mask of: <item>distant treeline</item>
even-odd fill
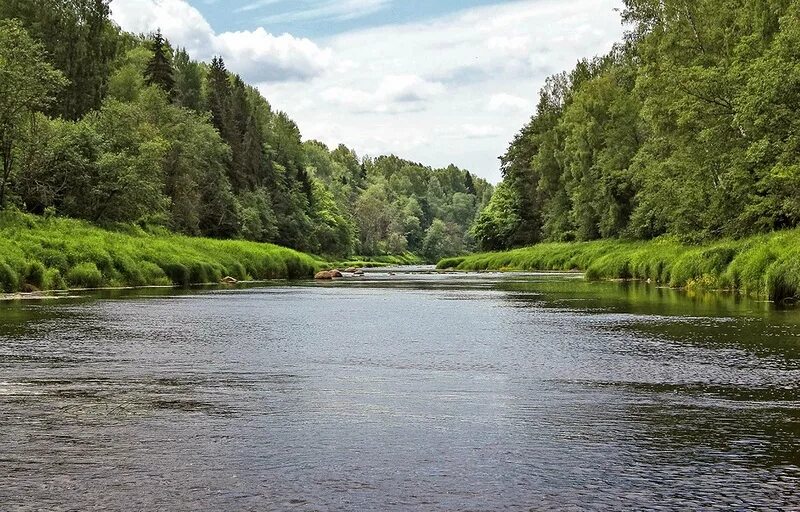
[[[474,234],[485,249],[502,249],[547,241],[584,241],[607,238],[650,239],[666,235],[687,242],[748,235],[794,227],[800,225],[800,0],[626,0],[623,19],[629,29],[625,38],[607,56],[579,62],[574,70],[550,77],[541,92],[536,113],[515,138],[502,158],[504,180],[475,225]]]
[[[266,99],[255,89],[227,70],[222,56],[209,63],[194,62],[185,50],[171,46],[161,33],[136,35],[124,32],[110,20],[108,0],[5,0],[0,5],[0,155],[4,161],[0,177],[0,209],[14,207],[31,213],[72,217],[103,225],[118,223],[168,228],[179,234],[269,242],[326,256],[399,254],[411,251],[432,260],[469,251],[476,245],[469,227],[493,194],[492,185],[454,166],[437,170],[392,156],[361,158],[343,144],[332,150],[317,141],[303,141],[299,128],[285,113],[274,111]]]

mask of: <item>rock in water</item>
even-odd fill
[[[227,276],[221,279],[221,283],[226,284],[237,284],[238,282],[238,280],[230,276]]]
[[[315,275],[315,279],[322,280],[328,280],[342,277],[342,273],[337,270],[330,270],[324,271],[319,272]]]

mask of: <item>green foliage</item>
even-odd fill
[[[198,283],[218,282],[222,277],[231,276],[240,280],[257,279],[306,278],[312,276],[321,264],[310,256],[277,246],[252,242],[195,238],[169,234],[151,235],[140,229],[130,227],[122,231],[103,230],[81,221],[59,218],[43,218],[11,211],[0,213],[0,289],[7,292],[19,291],[25,284],[44,290],[69,287],[92,288],[105,286],[188,285]]]
[[[459,254],[464,252],[463,241],[463,232],[461,232],[457,225],[450,223],[449,224],[439,219],[435,219],[427,231],[424,239],[421,254],[428,262],[434,263],[445,257]]]
[[[140,93],[146,88],[145,79],[145,72],[147,65],[153,54],[151,50],[144,46],[136,46],[128,51],[117,59],[116,66],[109,78],[107,97],[126,102],[132,102],[137,100]]]
[[[6,206],[7,186],[11,173],[15,146],[22,135],[25,118],[34,112],[42,110],[52,102],[54,93],[66,84],[63,74],[54,69],[46,60],[43,46],[31,38],[17,20],[0,20],[0,157],[2,161],[0,172],[0,210]]]
[[[13,292],[18,290],[19,286],[19,277],[12,267],[6,263],[0,263],[0,290],[7,292]]]
[[[359,236],[358,246],[361,253],[372,255],[403,252],[407,250],[420,254],[433,261],[444,255],[458,254],[474,247],[474,242],[468,231],[477,214],[491,195],[492,187],[487,182],[451,165],[441,169],[432,169],[392,156],[374,159],[365,159],[363,167],[366,174],[366,188],[360,192],[356,189],[355,205],[352,210]],[[435,222],[439,221],[433,231],[426,250],[425,240]],[[348,201],[347,189],[339,195]],[[471,184],[473,192],[467,192],[467,183]]]
[[[571,72],[552,76],[543,87],[535,114],[514,139],[502,159],[504,183],[473,229],[479,242],[486,249],[509,248],[545,241],[583,241],[604,238],[652,239],[667,234],[688,242],[749,235],[800,226],[800,136],[797,112],[800,104],[800,0],[762,0],[746,3],[735,0],[627,0],[623,18],[630,28],[625,40],[604,57],[581,61]]]
[[[91,110],[99,107],[104,96],[112,62],[121,43],[117,27],[109,18],[109,0],[3,0],[0,4],[0,19],[16,18],[33,38],[41,43],[50,59],[51,64],[67,78],[64,86],[58,90],[57,101],[47,104],[47,114],[76,121]],[[40,78],[33,74],[32,79]]]
[[[661,238],[645,242],[606,240],[576,243],[545,243],[505,252],[486,253],[440,260],[438,268],[478,271],[489,270],[546,271],[584,270],[588,279],[640,279],[675,287],[692,289],[703,288],[737,290],[743,293],[769,298],[778,302],[789,299],[800,299],[800,229],[734,240],[723,240],[703,245],[686,245],[673,238]]]
[[[175,52],[174,59],[175,83],[174,88],[176,104],[189,109],[197,111],[201,111],[204,74],[203,67],[197,62],[191,60],[186,50],[180,48]]]
[[[26,266],[23,276],[23,281],[26,283],[39,289],[44,288],[48,283],[47,269],[40,261],[31,261]]]
[[[76,265],[69,269],[66,274],[66,282],[73,288],[98,288],[102,286],[104,282],[103,275],[94,262],[84,262]]]
[[[299,127],[283,112],[275,112],[259,91],[228,71],[222,57],[214,57],[209,66],[192,60],[184,49],[174,49],[159,31],[150,37],[120,32],[110,20],[107,0],[10,0],[0,5],[0,20],[18,17],[21,21],[3,21],[4,68],[14,72],[0,78],[0,106],[23,97],[16,92],[33,92],[22,113],[6,123],[5,166],[0,188],[0,206],[8,197],[16,208],[39,215],[76,217],[103,226],[129,230],[134,223],[152,232],[269,242],[339,259],[358,253],[373,256],[428,251],[430,258],[463,252],[476,246],[469,227],[492,193],[492,185],[455,166],[434,169],[393,156],[362,159],[344,144],[332,150],[317,141],[303,141]],[[166,275],[139,261],[108,256],[96,264],[105,282],[148,283]],[[219,267],[175,261],[166,268],[171,279],[181,283],[214,278],[223,270]],[[88,277],[93,272],[69,276],[57,250],[48,247],[44,273],[33,280],[61,288],[66,280]],[[63,45],[56,28],[69,37],[70,45]],[[68,84],[55,69],[61,69],[74,83]],[[67,93],[56,97],[57,86],[68,87]],[[16,110],[10,107],[0,111],[0,117]]]
[[[145,83],[150,86],[157,86],[170,96],[174,95],[175,84],[174,71],[172,65],[172,60],[168,46],[159,29],[153,37],[152,46],[152,55],[145,68],[144,73]]]
[[[481,211],[472,229],[476,238],[480,240],[483,249],[496,250],[513,245],[513,237],[519,228],[522,221],[517,213],[520,209],[515,189],[506,182],[502,182],[497,188],[486,208]]]

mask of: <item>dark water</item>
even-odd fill
[[[649,286],[586,282],[563,276],[372,276],[361,281],[186,292],[155,290],[45,302],[0,304],[0,510],[551,510],[798,509],[800,498],[800,312],[722,295],[691,296]]]

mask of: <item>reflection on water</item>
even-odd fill
[[[715,509],[783,509],[800,507],[800,313],[744,298],[715,294],[691,296],[642,284],[586,283],[575,276],[388,274],[372,273],[363,279],[248,288],[107,292],[68,301],[0,303],[0,510],[162,509],[167,510],[346,510]]]

